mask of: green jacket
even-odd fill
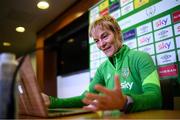
[[[50,96],[51,105],[50,106],[51,108],[58,107],[81,107],[84,105],[81,100],[83,99],[86,92],[97,93],[98,93],[94,88],[95,84],[100,84],[104,86],[109,89],[113,89],[114,87],[114,75],[118,73],[120,80],[121,84],[121,88],[123,92],[123,94],[127,95],[131,97],[133,101],[133,103],[130,109],[129,108],[129,112],[141,111],[151,109],[157,109],[161,108],[162,101],[161,94],[159,79],[157,71],[151,58],[147,53],[143,52],[130,50],[127,45],[123,45],[123,47],[111,58],[110,58],[100,65],[100,66],[97,70],[95,75],[89,86],[88,90],[87,90],[80,96],[69,98],[64,99],[56,98]]]

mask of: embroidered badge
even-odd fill
[[[129,76],[130,72],[128,67],[126,68],[122,68],[122,77],[127,78]]]

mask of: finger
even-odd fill
[[[111,95],[111,91],[108,89],[100,85],[96,85],[95,88],[96,90],[107,95]]]
[[[87,99],[93,100],[97,99],[101,99],[102,95],[95,94],[91,93],[87,93],[86,96]]]
[[[94,112],[97,111],[97,107],[92,105],[87,105],[89,106],[85,106],[84,105],[83,110],[94,111]]]
[[[121,90],[121,88],[120,83],[121,85],[119,77],[117,74],[114,76],[115,87],[113,88],[116,90]]]

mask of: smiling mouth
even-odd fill
[[[104,49],[103,48],[103,52],[107,52],[111,47],[111,46]]]

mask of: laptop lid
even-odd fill
[[[35,74],[32,66],[31,61],[29,56],[27,56],[24,60],[24,61],[20,69],[19,73],[20,77],[19,81],[17,81],[18,85],[19,103],[19,114],[23,114],[27,115],[38,116],[44,117],[48,116],[47,108],[46,107],[42,98],[41,94],[41,90],[39,88]]]
[[[35,116],[46,117],[64,116],[67,115],[79,114],[92,112],[93,111],[89,111],[80,109],[68,109],[60,108],[52,109],[48,110],[48,108],[46,108],[45,104],[41,95],[41,91],[38,85],[38,83],[32,66],[31,61],[29,56],[27,56],[24,60],[24,61],[21,67],[20,68],[19,75],[20,73],[20,79],[16,82],[18,83],[19,109],[19,114]]]

